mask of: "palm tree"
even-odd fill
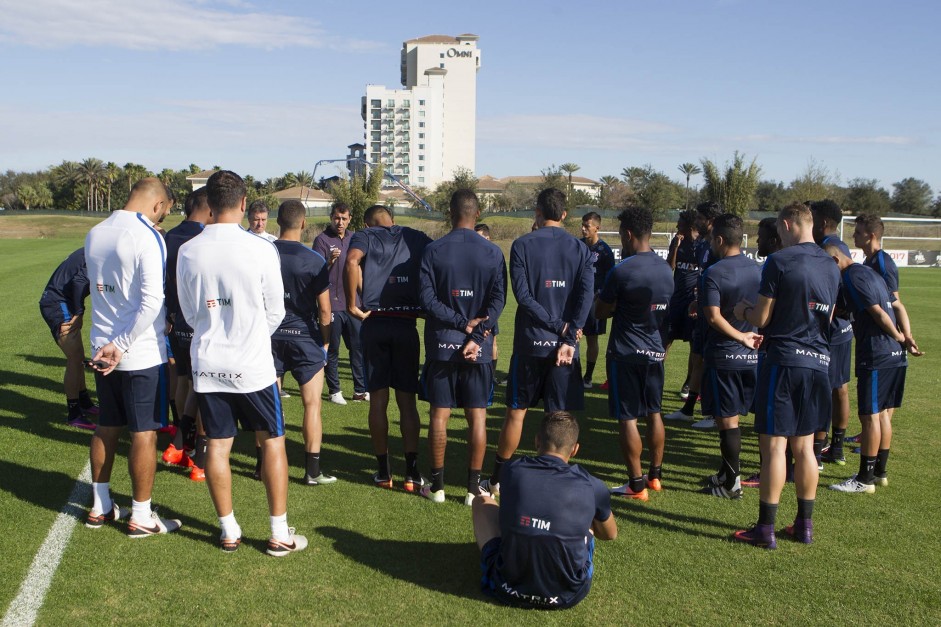
[[[689,210],[689,185],[691,176],[700,174],[702,171],[700,167],[695,164],[687,162],[680,165],[678,169],[686,175],[686,209]]]
[[[559,170],[568,174],[568,190],[571,194],[572,186],[572,176],[574,172],[580,170],[580,166],[576,164],[572,163],[565,163],[559,166]]]
[[[297,186],[299,184],[298,179],[295,173],[288,172],[278,179],[277,184],[277,188],[279,191],[282,190]]]
[[[36,204],[39,199],[39,195],[36,189],[29,185],[21,185],[16,191],[16,196],[20,203],[25,207],[26,211],[30,210],[31,206]]]
[[[111,202],[112,188],[115,181],[121,173],[121,170],[117,164],[113,162],[108,162],[105,166],[105,171],[104,176],[107,183],[107,204],[108,212],[111,213]]]
[[[128,192],[130,192],[134,183],[148,175],[148,170],[142,165],[130,162],[125,164],[124,169],[128,184]]]
[[[78,164],[78,173],[81,179],[87,186],[86,207],[88,211],[98,211],[98,185],[105,175],[106,169],[103,161],[96,158],[87,158]]]
[[[312,173],[305,171],[299,171],[294,174],[298,182],[297,185],[313,187],[313,177]]]
[[[620,179],[618,177],[611,175],[607,175],[600,178],[600,182],[602,186],[601,191],[601,196],[600,201],[603,208],[606,208],[608,192],[614,186],[620,183]]]

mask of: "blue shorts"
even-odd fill
[[[178,329],[175,325],[169,337],[169,341],[176,364],[177,376],[192,380],[192,368],[190,351],[193,334],[192,330],[188,328],[182,329]]]
[[[277,334],[272,337],[272,353],[277,376],[282,378],[286,371],[290,371],[292,375],[299,385],[303,385],[307,383],[326,366],[326,353],[323,347],[309,336],[301,336],[286,338]]]
[[[607,319],[596,319],[590,312],[583,330],[583,336],[598,336],[606,334],[607,323]]]
[[[609,358],[607,362],[607,373],[609,385],[608,400],[609,416],[622,420],[635,420],[641,417],[645,418],[653,414],[660,413],[664,383],[664,362],[638,364],[621,362]]]
[[[857,379],[858,415],[863,416],[877,414],[886,409],[901,407],[903,397],[907,366],[901,366],[893,368],[874,370],[856,370]]]
[[[838,389],[849,382],[850,378],[852,355],[852,342],[845,342],[841,344],[831,345],[830,350],[829,377],[831,389]]]
[[[69,310],[65,301],[46,305],[40,303],[40,311],[43,319],[46,323],[50,330],[54,339],[58,342],[60,334],[60,326],[72,319],[72,314]]]
[[[94,373],[100,410],[98,425],[106,427],[127,427],[130,432],[141,432],[152,431],[168,425],[168,404],[166,363],[145,369],[129,371],[114,370],[106,376],[98,372]]]
[[[828,429],[832,407],[832,393],[827,372],[803,367],[774,365],[765,363],[759,371],[755,399],[755,431],[760,434],[780,436],[803,436]]]
[[[703,372],[701,387],[701,407],[703,416],[711,416],[719,418],[727,418],[749,414],[753,405],[757,380],[757,368],[737,370],[724,370],[706,366]]]
[[[688,298],[675,300],[670,302],[667,322],[669,331],[668,336],[669,341],[674,341],[679,340],[687,342],[692,340],[694,328],[697,320],[689,316],[688,309],[693,299]]]
[[[371,392],[387,388],[409,393],[417,393],[419,389],[419,375],[420,343],[415,319],[371,316],[362,323],[360,338],[362,346],[365,369],[366,390]]]
[[[421,398],[437,408],[487,408],[493,392],[493,362],[480,364],[437,361],[432,361],[425,364],[421,378]]]
[[[283,412],[280,394],[276,382],[272,385],[259,391],[247,393],[223,392],[200,393],[198,396],[201,419],[208,438],[217,439],[233,438],[237,433],[237,428],[239,424],[246,430],[255,432],[264,431],[273,437],[283,436],[285,432]]]
[[[506,406],[511,409],[527,409],[536,406],[542,399],[545,411],[550,412],[566,410],[571,411],[581,411],[584,406],[584,386],[581,375],[580,361],[576,358],[571,365],[563,366],[555,366],[555,353],[545,357],[519,356],[514,354],[511,359],[506,388]]]
[[[690,341],[690,353],[702,356],[704,348],[704,338],[705,334],[703,329],[702,329],[698,318],[693,320],[693,328]]]

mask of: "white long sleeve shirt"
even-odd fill
[[[260,390],[274,384],[276,376],[271,349],[271,335],[278,327],[285,314],[283,285],[278,254],[273,244],[246,231],[236,224],[208,224],[201,234],[181,246],[177,264],[177,287],[181,312],[194,331],[191,348],[194,387],[197,392],[230,392],[247,393]]]
[[[90,343],[93,353],[110,342],[125,353],[116,370],[130,371],[146,369],[167,362],[165,330],[164,287],[166,251],[163,239],[150,221],[141,214],[120,209],[91,229],[86,238],[85,251],[92,307],[92,323],[90,331]]]

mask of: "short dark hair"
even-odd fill
[[[541,446],[544,450],[568,455],[578,441],[579,433],[579,426],[577,420],[571,413],[564,411],[558,411],[546,414],[539,428],[538,436]]]
[[[341,201],[337,201],[332,205],[330,214],[331,216],[337,213],[350,213],[351,209],[347,203]]]
[[[194,212],[206,206],[207,206],[207,191],[206,187],[202,187],[187,195],[184,205],[184,212],[186,217],[190,217]]]
[[[536,205],[544,219],[552,221],[561,221],[565,210],[565,204],[566,200],[565,195],[562,191],[550,187],[540,192],[537,198]]]
[[[475,232],[485,234],[489,239],[490,235],[490,229],[488,225],[484,223],[478,223],[474,228]]]
[[[698,204],[696,208],[697,213],[708,220],[713,220],[723,214],[723,211],[720,205],[714,201],[707,201]]]
[[[862,225],[866,232],[874,237],[881,238],[884,233],[884,224],[880,216],[875,214],[867,213],[858,215],[855,219],[855,223],[858,225]]]
[[[473,219],[479,210],[479,201],[475,192],[469,189],[458,189],[452,195],[449,202],[450,215],[454,218]]]
[[[734,214],[727,213],[719,216],[713,221],[712,232],[713,239],[721,236],[726,244],[734,246],[740,246],[743,240],[744,224],[742,219]]]
[[[170,187],[170,186],[164,183],[164,190],[170,205],[175,205],[176,201],[176,196],[174,192]]]
[[[207,200],[211,210],[217,214],[229,210],[238,208],[246,194],[246,186],[242,178],[234,172],[226,170],[220,170],[211,175],[206,183],[207,193]]]
[[[278,209],[277,224],[284,229],[296,229],[300,227],[306,216],[306,208],[302,202],[295,199],[282,202]]]
[[[621,231],[629,231],[633,234],[635,238],[642,239],[649,237],[652,231],[653,223],[653,218],[652,213],[648,208],[637,206],[632,206],[622,211],[618,216]]]
[[[601,216],[596,212],[592,211],[585,214],[582,218],[582,222],[587,222],[589,221],[598,224],[600,227],[601,221]]]
[[[392,213],[389,208],[383,205],[379,204],[375,204],[366,209],[364,213],[364,222],[368,224],[373,222],[376,215],[380,213],[387,213],[391,218]]]
[[[818,215],[823,218],[828,220],[833,223],[839,225],[843,216],[842,211],[838,204],[834,201],[826,198],[825,200],[815,201],[810,204],[811,211],[814,215]]]
[[[681,212],[678,217],[678,223],[686,226],[691,227],[695,225],[697,215],[697,211],[694,209],[688,209]]]
[[[777,222],[777,218],[773,217],[767,217],[762,219],[759,223],[758,229],[760,233],[763,229],[767,232],[774,233],[777,237],[777,232],[776,228]]]
[[[257,199],[250,204],[246,212],[248,220],[251,220],[256,213],[268,213],[270,210],[267,204],[263,199]]]
[[[812,224],[812,214],[810,208],[806,203],[794,202],[781,209],[777,219],[806,224]]]

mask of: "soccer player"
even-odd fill
[[[92,323],[90,336],[100,409],[99,424],[91,440],[90,455],[92,474],[93,504],[85,524],[91,528],[100,528],[106,522],[116,522],[126,514],[114,503],[110,493],[110,479],[119,438],[125,426],[130,432],[129,470],[132,486],[132,507],[128,536],[136,539],[180,529],[180,520],[159,518],[151,509],[151,495],[156,465],[157,429],[167,424],[166,389],[166,354],[164,294],[165,243],[155,227],[170,209],[169,195],[163,183],[155,178],[143,178],[134,185],[125,206],[91,229],[86,238],[85,251],[88,278],[91,285]]]
[[[472,512],[475,537],[481,553],[482,591],[509,605],[545,609],[560,609],[574,606],[588,594],[594,573],[593,558],[595,540],[614,540],[617,536],[617,525],[611,511],[609,494],[603,483],[580,467],[567,463],[578,451],[579,426],[574,417],[567,412],[554,412],[544,418],[536,438],[537,456],[516,459],[504,466],[502,507],[487,495],[474,499]]]
[[[757,304],[744,300],[735,305],[735,317],[760,328],[765,351],[757,384],[755,429],[759,434],[761,465],[759,516],[757,524],[750,529],[735,532],[734,539],[767,549],[776,549],[775,522],[781,493],[786,477],[785,448],[789,443],[795,460],[794,475],[798,507],[794,525],[785,528],[785,533],[804,543],[812,542],[812,514],[818,480],[818,469],[813,449],[813,436],[831,416],[831,395],[828,372],[829,352],[828,335],[839,286],[839,274],[835,265],[825,263],[827,255],[813,240],[813,219],[808,205],[795,203],[781,209],[776,225],[784,248],[767,259],[763,269]]]
[[[595,212],[589,212],[582,217],[582,240],[589,249],[593,266],[593,297],[598,294],[608,273],[615,265],[614,253],[606,242],[600,238],[599,233],[601,222],[601,216]],[[584,388],[589,390],[592,386],[592,378],[599,352],[599,336],[606,334],[606,321],[595,317],[590,310],[583,332],[587,344],[586,357],[586,368],[583,380]]]
[[[593,272],[589,249],[561,227],[566,215],[564,193],[549,187],[538,195],[535,210],[535,230],[516,239],[511,247],[510,274],[513,291],[518,304],[515,320],[514,342],[507,385],[507,413],[501,430],[492,476],[482,483],[483,490],[498,495],[501,468],[511,457],[518,447],[527,410],[542,401],[546,412],[581,410],[585,401],[577,344],[592,304]]]
[[[609,413],[619,424],[619,443],[629,475],[628,483],[613,489],[612,493],[643,501],[648,501],[648,487],[656,492],[662,490],[662,467],[665,436],[661,410],[664,375],[663,362],[666,354],[661,333],[673,291],[673,278],[669,266],[649,245],[654,218],[648,208],[632,207],[621,212],[619,229],[624,259],[609,274],[595,304],[596,315],[601,319],[613,317],[612,332],[607,351]],[[650,468],[646,475],[642,475],[641,462],[642,443],[636,421],[642,417],[647,421],[646,437],[650,456]]]
[[[66,364],[63,383],[67,402],[67,425],[94,431],[96,427],[85,415],[97,415],[100,411],[90,398],[85,385],[85,375],[83,370],[84,348],[81,336],[85,299],[89,294],[89,284],[86,269],[84,248],[80,248],[68,256],[56,269],[49,280],[39,302],[40,312],[49,327],[54,339],[66,358]]]
[[[252,202],[248,208],[247,217],[249,231],[271,242],[275,241],[277,237],[267,232],[266,227],[268,219],[269,209],[267,205],[264,201],[259,199]]]
[[[279,254],[284,293],[285,316],[282,322],[271,338],[276,372],[279,378],[290,370],[298,384],[304,408],[303,431],[305,446],[305,471],[304,482],[308,485],[322,485],[334,483],[336,478],[321,471],[321,448],[323,435],[321,411],[324,370],[331,337],[331,296],[329,292],[329,267],[324,257],[301,243],[301,236],[306,226],[306,208],[299,200],[289,200],[280,204],[277,220],[281,236],[273,243]]]
[[[695,408],[700,396],[703,365],[702,350],[706,324],[699,309],[697,300],[694,298],[688,313],[694,317],[694,322],[690,344],[690,354],[688,370],[689,389],[683,408],[665,416],[666,420],[694,420]],[[695,260],[700,272],[719,260],[713,256],[710,240],[713,221],[723,213],[718,204],[714,202],[702,202],[696,208],[695,230],[700,234],[694,245]],[[714,417],[708,416],[692,425],[697,428],[710,428],[715,425]]]
[[[700,269],[696,253],[699,234],[695,227],[697,214],[696,210],[689,209],[680,213],[676,226],[677,232],[669,246],[667,261],[673,271],[674,289],[669,308],[669,330],[667,350],[674,341],[679,340],[686,342],[691,342],[695,320],[689,313],[690,305],[695,302]],[[679,396],[685,401],[689,396],[689,380],[694,366],[693,359],[694,353],[690,352],[687,367],[687,374]]]
[[[254,432],[263,449],[262,479],[267,492],[271,531],[266,552],[278,558],[306,548],[308,540],[287,526],[287,492],[288,476],[283,416],[272,354],[271,336],[285,315],[284,290],[275,246],[242,230],[239,226],[245,211],[246,183],[236,173],[221,169],[207,180],[207,197],[214,219],[199,236],[181,246],[177,267],[178,293],[181,310],[194,329],[191,350],[195,392],[199,394],[200,412],[209,441],[205,472],[210,495],[221,524],[220,547],[227,552],[238,550],[242,533],[233,510],[229,456],[239,422]]]
[[[748,414],[754,397],[758,363],[757,348],[761,339],[750,322],[735,320],[733,308],[741,300],[756,302],[761,277],[757,264],[742,253],[743,225],[742,219],[732,214],[724,214],[715,219],[712,229],[712,252],[719,260],[703,272],[698,293],[699,306],[707,325],[704,340],[704,366],[702,392],[703,413],[714,416],[719,432],[721,463],[718,472],[708,478],[705,492],[721,498],[739,499],[742,494],[740,474],[741,433],[738,416]]]
[[[190,349],[193,331],[180,310],[177,292],[176,270],[180,246],[200,234],[211,218],[205,186],[188,195],[184,204],[185,220],[166,234],[167,251],[166,304],[168,318],[172,326],[170,344],[177,366],[178,385],[176,395],[176,405],[183,410],[180,423],[172,441],[162,455],[163,462],[190,468],[190,479],[196,481],[205,481],[205,451],[208,443],[202,430],[197,428],[198,408],[197,396],[193,391],[192,366],[190,359]]]
[[[420,424],[416,403],[420,349],[416,320],[422,311],[419,296],[419,267],[425,248],[431,241],[427,235],[411,228],[396,225],[388,208],[382,205],[374,205],[366,210],[364,217],[367,228],[353,234],[344,272],[346,286],[347,312],[362,321],[361,335],[366,373],[366,387],[370,394],[369,427],[378,469],[373,478],[375,486],[392,489],[393,485],[388,449],[388,417],[389,389],[393,387],[400,415],[400,429],[403,438],[406,466],[404,489],[417,494],[425,484],[417,465]],[[356,295],[361,291],[361,307]]]
[[[830,353],[829,375],[832,391],[832,439],[826,447],[827,430],[815,435],[814,447],[820,469],[823,462],[845,465],[845,458],[843,452],[843,441],[849,421],[849,401],[848,386],[852,356],[853,328],[849,321],[834,315],[830,331]],[[832,244],[837,246],[846,257],[851,257],[849,249],[839,236],[839,227],[842,221],[842,212],[838,204],[831,200],[813,201],[810,206],[814,222],[814,239],[823,249]]]
[[[500,248],[474,233],[473,227],[481,212],[476,193],[467,189],[455,191],[450,200],[451,232],[428,245],[423,254],[420,275],[420,298],[427,315],[424,340],[426,360],[421,380],[424,398],[432,405],[428,436],[431,460],[431,484],[421,489],[421,495],[437,503],[445,502],[444,467],[448,423],[452,408],[463,407],[468,426],[468,460],[466,506],[481,493],[479,483],[486,446],[486,409],[493,390],[492,349],[494,338],[491,332],[505,306],[506,270],[504,257]]]
[[[340,342],[342,338],[348,351],[354,389],[352,401],[369,401],[369,395],[366,391],[360,335],[361,329],[361,321],[348,313],[346,307],[347,300],[343,278],[343,273],[353,232],[347,230],[352,215],[349,206],[341,202],[336,202],[331,209],[330,218],[331,224],[314,239],[312,248],[326,259],[329,267],[330,288],[329,292],[332,316],[331,323],[331,332],[325,376],[330,402],[341,405],[347,404],[341,389],[338,371]]]
[[[842,303],[852,315],[854,333],[856,337],[856,369],[859,418],[862,426],[859,470],[857,474],[840,483],[829,486],[832,490],[849,493],[874,493],[876,485],[888,486],[886,467],[890,449],[892,433],[890,410],[901,406],[907,366],[905,336],[899,329],[891,296],[883,279],[869,267],[853,262],[836,243],[831,243],[825,247],[840,269],[844,287]]]
[[[494,374],[493,382],[495,387],[501,385],[505,382],[498,377],[497,368],[499,356],[499,350],[497,338],[499,335],[499,325],[498,320],[493,326],[491,333],[493,337],[492,352],[492,363]],[[474,231],[486,240],[491,242],[491,232],[489,226],[484,223],[479,223],[474,226]]]

